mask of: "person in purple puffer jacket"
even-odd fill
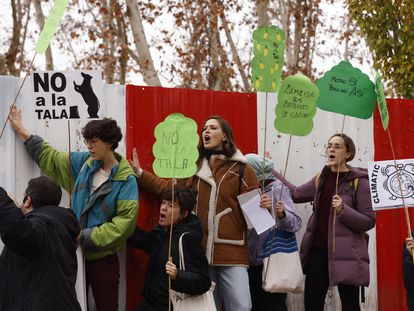
[[[302,241],[300,254],[303,268],[306,275],[305,286],[305,311],[323,311],[325,298],[329,286],[338,286],[342,306],[342,310],[356,311],[360,310],[359,299],[359,286],[369,286],[369,261],[367,236],[366,232],[375,226],[375,215],[371,203],[367,169],[350,167],[347,163],[355,157],[355,145],[351,138],[344,134],[334,134],[329,140],[326,149],[327,164],[318,175],[308,182],[298,187],[288,182],[278,173],[274,171],[275,175],[287,185],[295,203],[314,202],[313,213],[310,218]],[[338,170],[339,176],[337,190],[336,183]]]

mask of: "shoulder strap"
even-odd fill
[[[319,171],[315,178],[315,188],[317,191],[319,184],[320,174],[321,174]]]
[[[349,185],[352,192],[352,202],[353,208],[355,208],[356,198],[356,194],[359,178],[355,178],[354,180],[350,181]]]
[[[239,183],[238,194],[242,193],[241,192],[242,183],[243,179],[245,165],[244,163],[240,163],[239,170]]]
[[[182,240],[183,236],[189,232],[185,232],[180,236],[179,241],[179,269],[181,270],[185,270],[185,266],[184,253],[183,249]]]
[[[356,192],[358,184],[359,178],[355,178],[353,181],[354,188],[355,192]]]

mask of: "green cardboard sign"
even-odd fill
[[[384,92],[384,89],[383,84],[381,80],[381,77],[378,71],[376,71],[375,78],[375,88],[377,96],[377,102],[381,119],[384,130],[388,128],[389,121],[389,117],[386,100]]]
[[[165,120],[157,125],[154,132],[156,140],[153,146],[153,152],[155,159],[153,163],[153,169],[155,174],[160,177],[167,178],[184,178],[193,176],[197,169],[196,162],[199,155],[197,147],[199,139],[197,132],[197,125],[195,121],[179,113],[174,113],[167,116]]]
[[[54,34],[60,22],[68,3],[68,0],[56,0],[45,23],[42,31],[40,34],[35,47],[36,53],[43,54],[49,45],[50,41]]]
[[[373,83],[366,74],[362,73],[358,68],[354,68],[348,61],[342,61],[335,66],[315,83],[319,89],[320,94],[317,105],[320,109],[364,119],[367,119],[371,117],[375,107],[376,99],[375,87]]]
[[[251,63],[252,73],[252,84],[256,91],[269,92],[276,92],[280,87],[280,83],[284,61],[285,39],[285,34],[283,30],[274,26],[263,26],[256,29],[253,33],[253,52],[254,56]]]
[[[316,85],[307,77],[301,74],[296,74],[296,75],[285,78],[282,83],[281,88],[278,94],[278,103],[275,110],[276,112],[276,118],[274,123],[276,130],[283,133],[301,136],[306,136],[313,130],[313,118],[316,113],[316,102],[319,95],[319,91]]]

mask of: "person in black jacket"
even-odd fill
[[[75,286],[77,271],[77,261],[76,256],[77,240],[80,230],[76,217],[70,209],[58,207],[62,194],[60,187],[49,177],[42,176],[29,181],[21,208],[18,208],[2,187],[0,187],[0,236],[5,246],[0,257],[0,311],[22,310],[39,311],[77,311],[81,309],[76,297]]]
[[[408,311],[414,311],[414,268],[413,259],[411,254],[414,249],[414,240],[412,236],[411,238],[407,238],[404,244],[403,251],[403,266],[402,264],[403,276],[404,286],[406,290],[406,299],[407,303]]]
[[[129,245],[143,250],[149,255],[149,259],[143,293],[144,300],[139,303],[136,310],[154,311],[163,310],[168,310],[169,298],[168,287],[168,277],[171,277],[171,288],[175,291],[192,295],[200,295],[209,290],[211,283],[209,275],[207,259],[201,245],[202,233],[201,225],[197,216],[191,213],[196,201],[196,191],[177,187],[174,191],[174,205],[172,201],[172,191],[163,192],[158,225],[150,232],[145,231],[137,227],[134,233],[128,240]],[[179,263],[179,254],[178,245],[180,237],[183,233],[183,246],[185,262],[185,270],[178,269]],[[168,261],[169,233],[171,222],[173,226],[171,249],[171,257]]]

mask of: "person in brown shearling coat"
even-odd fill
[[[237,199],[237,195],[259,188],[256,175],[241,152],[236,147],[231,127],[221,116],[211,116],[206,121],[202,129],[201,138],[199,145],[200,156],[198,160],[198,170],[194,176],[184,181],[188,185],[192,185],[198,192],[197,203],[193,212],[200,218],[203,231],[203,244],[210,267],[210,277],[216,284],[215,296],[216,304],[219,311],[222,300],[227,311],[237,310],[238,311],[251,310],[251,303],[247,270],[248,264],[247,226]],[[139,178],[139,186],[154,193],[159,194],[171,187],[171,180],[164,180],[142,169],[137,160],[132,165]]]

